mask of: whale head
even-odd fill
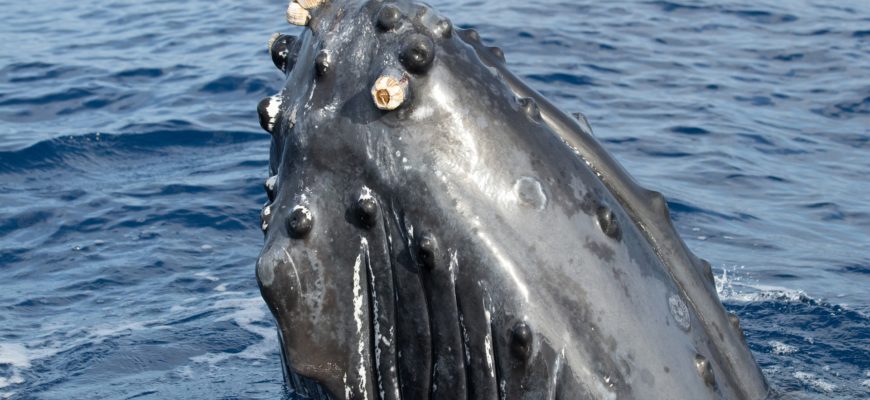
[[[313,397],[350,399],[485,398],[762,398],[768,390],[736,327],[715,296],[708,265],[690,254],[670,224],[664,199],[657,193],[639,188],[594,139],[585,120],[567,117],[506,69],[503,51],[483,45],[477,31],[459,29],[429,6],[409,1],[346,1],[294,0],[287,11],[288,22],[307,27],[298,37],[277,34],[269,44],[274,63],[288,78],[283,91],[259,104],[260,125],[272,135],[270,175],[265,185],[269,200],[261,214],[266,240],[255,269],[262,294],[277,321],[287,381],[294,389]]]

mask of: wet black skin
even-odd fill
[[[477,31],[455,29],[448,19],[426,6],[405,1],[332,1],[312,10],[312,21],[298,38],[282,36],[273,41],[271,58],[288,79],[283,92],[258,106],[262,126],[273,135],[267,191],[269,202],[261,213],[266,240],[256,268],[263,297],[277,321],[287,382],[291,387],[314,398],[359,399],[661,399],[692,398],[762,399],[769,390],[744,341],[737,321],[725,312],[713,288],[709,264],[692,255],[672,227],[663,196],[639,187],[592,136],[585,119],[569,118],[506,69],[503,50],[482,45]],[[410,82],[404,103],[392,112],[376,108],[370,88],[387,71],[400,71]]]

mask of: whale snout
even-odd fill
[[[256,263],[256,273],[261,293],[277,322],[285,367],[285,376],[292,387],[311,391],[311,398],[331,398],[335,396],[349,398],[373,391],[371,341],[372,328],[370,309],[368,240],[360,233],[367,232],[355,219],[348,220],[348,213],[358,204],[327,193],[303,206],[278,208],[273,212],[264,247]]]

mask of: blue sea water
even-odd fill
[[[0,230],[0,399],[154,399],[177,398],[270,399],[294,397],[283,386],[275,327],[257,289],[253,267],[263,239],[258,226],[270,137],[258,128],[255,106],[284,85],[265,50],[271,32],[296,32],[283,22],[283,1],[22,1],[0,0]],[[870,22],[870,2],[864,0],[714,1],[432,0],[431,4],[462,26],[479,28],[485,42],[504,47],[510,68],[568,112],[584,111],[605,147],[644,185],[665,193],[676,225],[691,249],[714,264],[720,297],[741,319],[752,350],[773,387],[793,398],[870,398]]]

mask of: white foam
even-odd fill
[[[789,345],[779,341],[772,340],[767,343],[771,346],[773,354],[780,355],[792,354],[798,351],[798,348],[795,346]]]
[[[92,332],[87,342],[97,344],[101,343],[110,338],[130,335],[135,331],[144,330],[148,322],[140,322],[131,322],[118,325],[105,325],[95,328]]]
[[[215,322],[231,321],[241,328],[259,336],[263,339],[251,345],[237,353],[212,353],[191,357],[191,361],[198,363],[205,363],[212,366],[223,361],[234,357],[249,360],[269,360],[274,350],[278,347],[277,337],[275,330],[256,324],[269,319],[265,304],[259,296],[254,297],[234,298],[225,298],[215,301],[210,308],[220,310],[232,309],[233,311],[216,319]],[[224,292],[219,295],[238,294],[237,292]]]
[[[21,376],[20,371],[31,366],[31,359],[26,348],[22,345],[17,343],[0,343],[0,365],[8,365],[12,366],[11,375],[6,377],[0,376],[0,389],[19,384],[24,383],[25,379]],[[0,392],[0,398],[7,399],[13,396],[16,392]]]
[[[717,293],[721,300],[725,300],[739,302],[755,302],[775,300],[789,302],[803,302],[816,300],[809,296],[803,291],[783,287],[753,283],[749,283],[744,280],[746,274],[737,271],[743,270],[746,266],[733,266],[729,268],[724,268],[720,276],[715,276],[715,284]]]
[[[25,346],[17,343],[0,343],[0,364],[4,364],[19,368],[29,368],[31,364]]]
[[[25,381],[18,371],[16,369],[11,377],[5,378],[0,377],[0,388],[5,388],[12,385],[17,385],[23,383]]]
[[[827,393],[833,392],[837,387],[833,384],[816,377],[815,374],[804,372],[799,371],[792,374],[795,378],[817,390]]]
[[[219,280],[219,278],[212,275],[206,272],[199,272],[195,274],[195,276],[200,277],[213,282]]]

